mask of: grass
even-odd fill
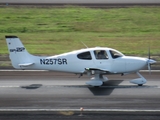
[[[138,7],[124,8],[102,9],[95,9],[79,7],[69,6],[65,8],[56,8],[48,7],[50,8],[22,7],[17,8],[13,7],[1,7],[0,10],[0,55],[7,55],[8,53],[7,46],[5,40],[5,35],[15,35],[19,37],[22,41],[29,52],[33,54],[44,55],[51,55],[58,54],[78,49],[84,48],[84,45],[79,41],[83,41],[88,47],[102,46],[106,47],[111,47],[121,51],[125,54],[130,55],[148,55],[148,47],[150,44],[151,50],[151,54],[160,55],[160,7]]]

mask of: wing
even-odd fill
[[[85,70],[87,73],[96,74],[94,73],[103,74],[111,74],[111,72],[110,71],[106,69],[92,68],[85,68]]]

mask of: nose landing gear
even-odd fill
[[[147,81],[139,72],[135,73],[141,78],[134,79],[129,81],[131,82],[129,83],[138,84],[136,85],[141,86],[147,82]]]

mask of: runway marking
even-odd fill
[[[80,112],[80,109],[0,109],[0,112],[55,112],[62,111],[66,112],[69,111],[67,112],[71,111]],[[147,109],[143,110],[137,109],[85,109],[82,111],[91,112],[160,112],[160,110]]]
[[[0,88],[19,88],[21,86],[0,86]]]
[[[44,85],[38,84],[40,85],[36,85],[32,84],[34,85],[30,85],[18,86],[14,86],[10,85],[6,86],[0,86],[0,88],[42,88],[40,87],[47,88],[94,88],[94,87],[86,85]],[[118,85],[120,86],[101,86],[95,89],[102,88],[107,88],[105,89],[110,88],[108,89],[113,88],[121,89],[125,88],[123,89],[128,88],[138,88],[136,89],[141,88],[139,89],[146,88],[156,88],[160,89],[160,86],[133,86],[127,85],[129,86],[125,85],[127,86],[123,85]]]
[[[21,72],[32,71],[36,71],[34,72],[38,71],[37,72],[43,71],[41,72],[46,71],[50,71],[48,70],[18,70],[14,69],[16,70],[12,69],[14,70],[10,69],[4,70],[6,69],[2,70],[4,69],[0,70],[0,71],[5,72],[13,72],[11,71],[15,72],[13,71],[17,72]]]
[[[137,86],[133,85],[121,85],[115,86],[111,85],[113,86],[101,86],[96,89],[101,88],[119,88],[119,89],[123,88],[121,89],[126,88],[160,88],[160,86],[155,86],[157,85],[153,86],[144,86],[146,85],[142,86],[139,86],[135,85]],[[67,87],[72,88],[70,87],[79,88],[95,88],[95,87],[84,85],[67,85],[69,86],[65,85],[63,86],[58,86],[61,87]],[[48,85],[48,87],[49,87],[49,86]],[[51,86],[50,85],[50,87],[51,87]]]
[[[23,70],[9,69],[1,69],[0,71],[5,72],[9,72],[9,71],[13,72],[11,71],[15,72],[13,71],[18,72],[22,72],[25,71],[23,72],[30,71],[39,72],[43,71],[41,72],[46,71],[50,71],[48,70]],[[151,72],[160,72],[160,70],[151,70]],[[150,72],[147,70],[140,70],[140,72]]]

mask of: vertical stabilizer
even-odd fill
[[[21,69],[22,67],[26,67],[34,64],[33,60],[32,59],[32,55],[29,54],[24,46],[20,40],[17,36],[5,36],[6,38],[6,40],[9,52],[9,56],[11,60],[12,64],[13,67],[17,69]]]

